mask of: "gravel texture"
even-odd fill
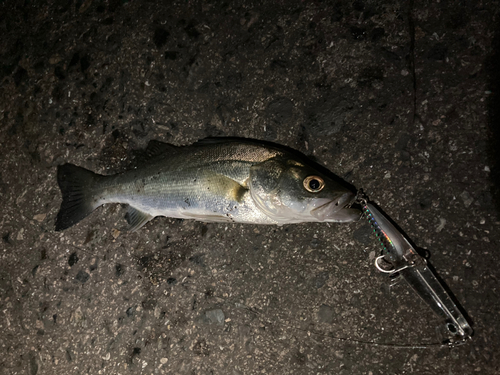
[[[175,1],[79,0],[42,2],[0,1],[0,235],[0,374],[421,374],[500,374],[499,256],[500,206],[494,180],[499,176],[500,102],[500,40],[499,1],[243,1]],[[206,223],[157,218],[135,233],[128,233],[123,206],[104,205],[79,224],[63,232],[54,232],[54,220],[62,199],[56,182],[56,166],[67,161],[106,175],[125,170],[151,138],[182,146],[207,136],[242,136],[272,141],[298,149],[364,191],[388,213],[419,247],[431,253],[431,262],[469,316],[475,330],[474,340],[453,349],[437,346],[440,321],[402,282],[389,288],[389,279],[374,268],[373,259],[381,251],[365,220],[351,224],[300,224],[281,227]]]

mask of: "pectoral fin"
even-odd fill
[[[227,176],[220,174],[212,174],[207,176],[205,181],[207,189],[215,195],[234,201],[239,202],[243,199],[244,194],[249,190],[238,182]]]

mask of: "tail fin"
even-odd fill
[[[99,177],[103,177],[83,168],[71,164],[58,165],[57,178],[62,195],[63,200],[56,219],[55,230],[60,231],[69,228],[83,219],[91,213],[97,207],[92,196],[92,188]]]

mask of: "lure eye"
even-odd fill
[[[308,176],[303,180],[303,184],[306,190],[310,192],[315,193],[319,192],[323,189],[325,185],[324,181],[321,177],[317,176]]]

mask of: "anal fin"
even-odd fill
[[[130,227],[129,226],[129,231],[133,232],[141,228],[142,227],[153,218],[153,216],[149,214],[139,210],[129,205],[128,210],[126,216],[127,222],[129,223]]]

